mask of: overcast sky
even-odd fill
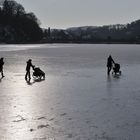
[[[22,4],[26,11],[29,12],[34,12],[35,14],[41,22],[41,26],[43,27],[60,28],[67,28],[69,27],[90,25],[95,26],[95,25],[99,25],[118,24],[116,23],[125,24],[135,20],[140,19],[140,0],[15,0],[19,3]]]

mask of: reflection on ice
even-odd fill
[[[139,85],[140,77],[139,69],[140,69],[139,47],[135,46],[115,45],[116,46],[100,45],[83,45],[73,44],[75,47],[68,45],[65,47],[64,43],[61,48],[55,44],[53,48],[50,47],[32,48],[25,50],[2,52],[0,54],[6,56],[6,61],[4,69],[6,78],[1,79],[0,86],[0,139],[9,140],[37,140],[41,139],[52,140],[56,139],[59,140],[65,140],[69,139],[76,140],[86,140],[90,139],[101,140],[111,140],[130,139],[139,140],[140,120],[139,122],[140,115],[139,111],[140,103],[140,89]],[[32,78],[30,82],[26,82],[24,78],[26,61],[28,58],[32,58],[35,64],[41,67],[47,75],[45,80],[37,81]],[[111,74],[107,77],[106,66],[106,58],[110,53],[121,62],[123,75],[115,77]]]

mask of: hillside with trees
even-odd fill
[[[100,26],[91,26],[77,27],[69,28],[65,30],[57,29],[51,29],[50,33],[47,35],[49,39],[47,39],[51,42],[65,42],[84,43],[140,43],[140,20],[137,20],[133,22],[132,23],[123,25],[123,24],[110,25]]]
[[[13,0],[3,0],[5,1],[1,4],[0,11],[0,42],[3,43],[28,43],[37,42],[41,40],[42,38],[42,30],[39,26],[39,22],[37,18],[34,14],[35,13],[27,13],[22,5]]]

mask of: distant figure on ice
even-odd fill
[[[113,60],[111,55],[110,55],[107,60],[107,71],[108,75],[109,75],[112,68],[113,62],[115,64],[114,60]]]
[[[25,80],[29,79],[29,82],[31,80],[30,71],[31,66],[33,69],[32,60],[30,58],[27,62],[26,71]]]
[[[4,77],[3,70],[4,61],[2,60],[5,58],[1,57],[3,58],[0,58],[0,70],[2,78]]]

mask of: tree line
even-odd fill
[[[24,43],[37,42],[41,40],[43,35],[42,29],[41,29],[39,25],[39,21],[35,15],[34,13],[27,13],[22,5],[13,0],[4,0],[0,7],[0,42],[5,43]]]
[[[34,13],[30,12],[30,13],[26,12],[23,6],[15,1],[13,0],[3,0],[3,1],[0,6],[0,43],[41,43],[39,42],[46,43],[52,42],[57,43],[109,43],[140,43],[140,20],[137,20],[128,24],[123,25],[121,24],[112,25],[100,26],[91,26],[77,27],[69,28],[64,30],[60,29],[42,29],[40,26],[40,22],[37,18]]]

